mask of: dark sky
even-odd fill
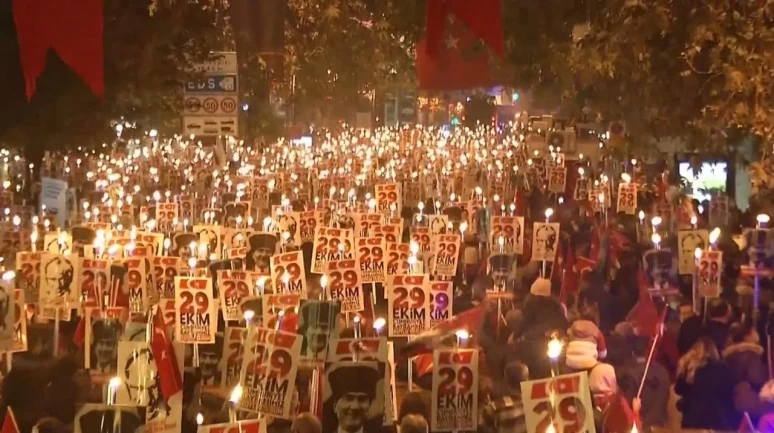
[[[23,77],[19,61],[19,55],[14,22],[12,12],[12,1],[4,0],[0,2],[0,138],[6,130],[17,122],[26,102]]]

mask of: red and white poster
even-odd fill
[[[433,356],[431,423],[430,427],[431,431],[462,431],[475,430],[478,425],[478,350],[463,349],[435,350]],[[546,429],[541,430],[529,429],[530,432],[542,432]]]
[[[172,228],[173,221],[177,219],[179,215],[179,209],[177,203],[156,203],[156,226],[163,230],[167,231]]]
[[[399,337],[417,335],[428,328],[427,314],[428,308],[429,277],[425,275],[395,275],[389,277],[385,289],[388,299],[388,336],[393,337]]]
[[[251,295],[252,291],[248,279],[248,272],[244,271],[222,270],[218,270],[218,283],[221,309],[225,321],[239,321],[243,319],[243,315],[240,308],[242,300]]]
[[[266,433],[267,429],[266,420],[257,419],[255,420],[246,420],[233,423],[203,425],[198,427],[197,433]]]
[[[567,175],[567,171],[566,167],[551,167],[548,172],[548,191],[559,194],[564,193],[566,187]]]
[[[368,238],[357,238],[357,249],[358,267],[360,274],[360,281],[364,283],[385,282],[386,272],[384,260],[386,246],[385,239],[376,237]]]
[[[245,353],[243,357],[242,376],[241,382],[243,393],[238,403],[239,407],[268,416],[288,419],[292,416],[291,409],[301,349],[301,336],[265,328],[250,328],[245,343]]]
[[[277,293],[297,294],[306,300],[308,293],[302,250],[273,255],[271,259],[271,270],[273,286]]]
[[[214,343],[217,329],[217,311],[213,296],[212,282],[210,278],[190,277],[177,277],[175,281],[176,290],[175,305],[175,341],[183,343],[202,343],[209,344]]]
[[[220,363],[221,379],[221,387],[227,389],[231,389],[239,383],[244,351],[244,345],[247,334],[247,328],[227,327],[225,331],[223,351]]]
[[[263,312],[262,323],[263,328],[280,329],[280,325],[279,321],[292,320],[291,316],[295,315],[301,300],[300,294],[267,294],[262,297],[262,310]],[[290,332],[286,325],[290,322],[284,324],[281,329]]]
[[[411,254],[410,245],[399,243],[387,243],[387,262],[386,266],[387,270],[387,275],[399,275],[408,273],[410,267],[408,260]]]
[[[144,258],[131,258],[124,260],[127,268],[126,281],[128,290],[129,306],[131,312],[138,313],[147,311],[150,305],[149,291],[147,285],[146,263]]]
[[[430,281],[429,324],[428,328],[432,328],[438,324],[451,318],[453,309],[453,293],[454,289],[452,281]]]
[[[435,250],[434,273],[438,276],[455,277],[459,261],[461,236],[458,234],[444,234],[435,236]]]
[[[527,430],[531,432],[545,432],[553,422],[556,433],[584,432],[593,432],[595,428],[593,411],[594,407],[592,402],[587,373],[583,372],[532,381],[522,382],[521,387]]]
[[[180,275],[180,270],[183,265],[182,259],[179,257],[161,257],[157,256],[152,258],[153,267],[156,278],[156,287],[161,299],[174,299],[175,293],[175,278]]]
[[[491,221],[490,244],[492,252],[503,253],[510,253],[523,254],[523,249],[524,217],[506,216],[492,216]],[[502,238],[502,249],[500,245],[500,238]]]
[[[40,273],[41,253],[37,252],[16,252],[16,288],[24,291],[26,302],[35,303],[39,302],[40,284]]]
[[[341,313],[354,312],[358,312],[364,310],[364,296],[361,283],[359,279],[357,264],[355,260],[345,260],[341,261],[334,261],[328,263],[325,274],[327,274],[329,299],[341,301]]]
[[[346,260],[353,259],[353,243],[354,239],[352,231],[325,227],[319,227],[315,236],[314,246],[312,260],[312,273],[324,273],[325,267],[327,263],[339,260]]]
[[[381,226],[374,236],[381,237],[385,239],[387,243],[399,243],[402,238],[402,225],[394,224],[386,224]]]
[[[84,307],[94,307],[101,306],[104,300],[103,295],[107,290],[110,283],[110,260],[104,260],[81,258],[81,291],[84,301]]]
[[[636,215],[638,203],[637,196],[637,184],[629,182],[622,182],[618,184],[617,207],[617,211],[630,215]]]
[[[400,185],[396,183],[390,183],[388,184],[380,184],[375,186],[375,192],[377,203],[377,208],[378,212],[386,215],[390,215],[391,206],[394,205],[395,212],[400,213],[402,207],[401,203],[402,195],[400,189]]]
[[[705,250],[699,260],[698,279],[698,292],[701,297],[715,298],[719,297],[722,289],[721,285],[722,259],[722,251],[711,250],[711,251]]]
[[[411,240],[419,245],[419,251],[422,253],[430,253],[432,246],[432,240],[433,236],[428,227],[411,227]]]
[[[301,212],[299,216],[299,230],[301,242],[314,242],[317,227],[321,225],[320,223],[322,216],[322,211],[318,210],[314,210],[312,211]]]
[[[384,217],[382,214],[374,213],[354,213],[353,217],[355,224],[355,235],[359,237],[374,237],[380,230]]]

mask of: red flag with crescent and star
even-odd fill
[[[172,342],[167,334],[167,330],[160,307],[156,309],[152,322],[152,336],[150,346],[156,365],[160,380],[161,391],[164,398],[168,400],[183,389],[183,381]]]

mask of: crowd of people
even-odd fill
[[[467,347],[480,349],[478,407],[480,433],[529,432],[523,385],[529,381],[578,372],[586,373],[597,433],[691,429],[733,430],[742,425],[758,431],[774,431],[774,388],[769,365],[769,315],[770,281],[762,278],[754,284],[758,305],[750,304],[751,292],[737,289],[748,284],[739,274],[739,265],[752,258],[731,237],[742,234],[743,215],[730,217],[716,246],[724,255],[722,297],[692,302],[693,283],[676,275],[676,254],[648,270],[643,255],[652,248],[640,216],[623,213],[610,216],[574,200],[559,200],[556,195],[538,187],[516,198],[528,221],[542,221],[546,206],[554,204],[553,218],[563,227],[553,263],[529,260],[531,227],[524,227],[525,255],[505,259],[493,253],[487,219],[500,211],[476,210],[477,234],[463,234],[463,264],[454,280],[454,318],[472,317],[464,323],[473,336]],[[28,351],[14,354],[2,383],[2,408],[12,408],[20,433],[88,432],[86,427],[75,425],[78,408],[85,402],[103,403],[105,391],[83,368],[84,347],[74,343],[79,320],[33,321],[28,325]],[[435,328],[409,342],[395,341],[395,374],[399,383],[397,419],[383,430],[405,433],[427,433],[431,424],[432,369],[424,368],[420,358],[449,342]],[[219,350],[199,352],[199,364],[194,368],[189,349],[184,377],[182,432],[194,432],[202,425],[230,422],[229,401],[222,395],[211,395],[203,387],[214,380]],[[299,404],[303,409],[290,420],[265,418],[270,433],[322,433],[324,424],[309,405]],[[705,206],[679,198],[672,206],[688,208],[696,227],[710,228]],[[309,294],[321,292],[321,276],[310,273],[311,245],[302,245]],[[374,303],[372,318],[388,315],[386,298],[375,295],[383,286],[375,283],[370,294]],[[405,203],[403,243],[409,242],[411,222],[422,208]],[[657,249],[678,251],[676,231],[666,228]],[[344,322],[341,336],[375,336],[373,330],[354,329],[352,322]],[[96,334],[95,364],[100,365],[100,349],[109,359],[112,345],[100,346],[100,332]],[[355,422],[353,432],[340,423],[339,433],[372,433]],[[47,338],[58,332],[59,349],[52,352]],[[552,423],[546,433],[570,431]],[[127,416],[124,433],[135,430]],[[308,375],[299,373],[298,384],[310,380]],[[423,208],[439,207],[431,198]],[[551,344],[562,347],[558,352],[550,350]],[[485,178],[483,169],[476,178]]]

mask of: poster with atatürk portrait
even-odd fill
[[[339,302],[305,299],[300,302],[299,313],[298,334],[302,336],[301,357],[303,361],[321,365],[325,362],[328,349],[328,344],[330,340],[339,336],[339,324],[340,306]]]
[[[59,306],[66,305],[76,306],[79,305],[79,290],[78,279],[80,264],[76,256],[46,253],[41,256],[41,262],[40,266],[41,272],[41,303],[47,305],[55,305]]]
[[[559,243],[560,227],[560,223],[540,223],[536,222],[533,226],[532,257],[532,261],[540,261],[553,262],[556,256]]]
[[[123,323],[125,319],[125,309],[120,307],[110,307],[104,310],[98,307],[85,309],[86,328],[85,335],[86,350],[84,355],[85,367],[94,375],[114,376],[117,372],[118,343],[123,332]]]
[[[382,431],[382,427],[384,415],[384,365],[377,362],[361,361],[357,362],[341,361],[326,364],[325,370],[326,378],[324,391],[323,416],[323,433],[378,433]]]

